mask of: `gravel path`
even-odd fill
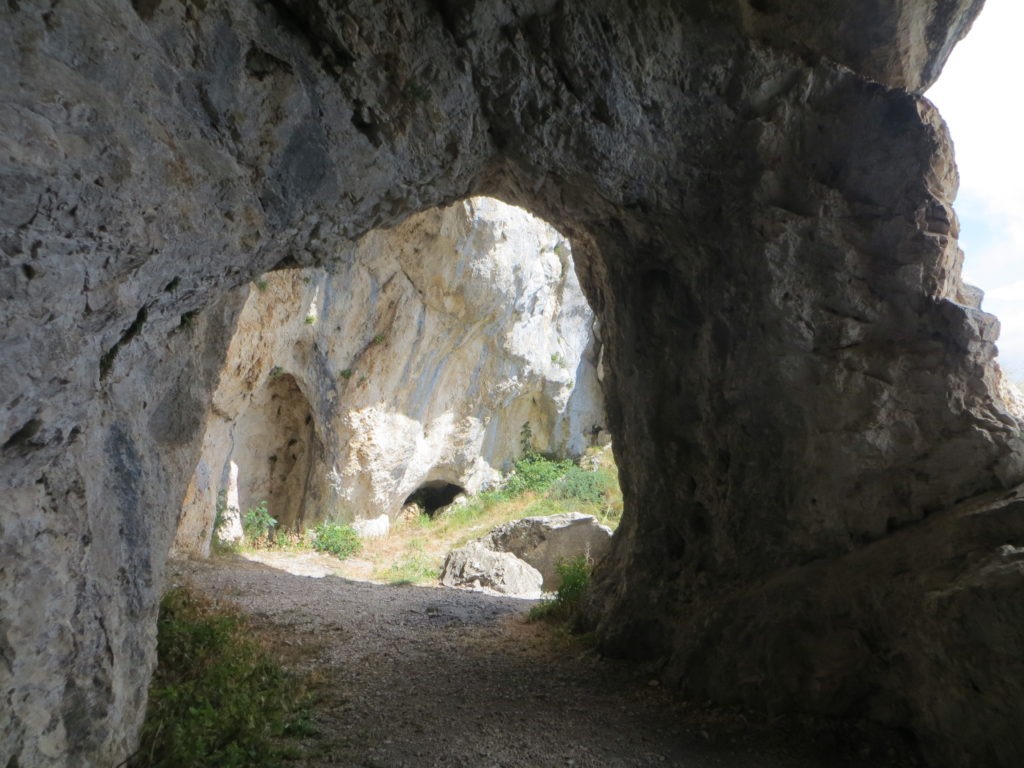
[[[496,768],[683,766],[689,768],[859,768],[911,764],[906,757],[894,758],[891,745],[848,729],[815,734],[791,723],[749,724],[741,716],[677,703],[637,666],[603,659],[552,627],[523,621],[531,602],[447,589],[379,585],[350,581],[334,576],[299,576],[264,564],[234,558],[172,564],[172,581],[189,583],[203,594],[240,607],[279,644],[291,666],[315,673],[321,695],[315,716],[325,742],[320,756],[304,765],[385,768],[445,766]]]

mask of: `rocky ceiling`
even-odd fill
[[[982,5],[979,0],[863,2],[528,0],[247,0],[99,0],[89,3],[10,0],[0,10],[0,376],[3,509],[0,546],[0,765],[115,765],[134,748],[154,653],[154,621],[165,559],[239,305],[231,289],[276,266],[324,264],[362,233],[471,194],[491,194],[539,213],[573,238],[577,269],[605,333],[609,414],[628,507],[612,554],[599,569],[589,613],[605,652],[662,659],[664,678],[687,693],[767,709],[863,716],[912,730],[935,766],[1011,766],[1024,749],[1023,504],[1012,489],[1024,476],[1019,426],[994,397],[996,321],[971,304],[960,282],[952,150],[942,120],[920,95]]]

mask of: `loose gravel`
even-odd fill
[[[824,729],[788,721],[750,721],[744,715],[680,702],[659,686],[648,668],[601,658],[585,642],[547,624],[527,623],[525,616],[533,602],[451,589],[380,585],[339,578],[296,558],[296,570],[315,576],[287,573],[287,554],[273,567],[238,557],[171,563],[172,580],[242,610],[280,649],[286,664],[311,676],[316,695],[315,722],[320,735],[303,765],[377,768],[479,767],[484,768],[607,768],[653,766],[696,768],[858,768],[915,764],[899,747],[854,726]]]

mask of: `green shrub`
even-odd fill
[[[599,505],[604,502],[606,493],[611,490],[613,482],[606,472],[599,471],[590,471],[573,464],[567,470],[564,475],[551,485],[550,492],[554,498],[579,501],[584,503]]]
[[[310,735],[303,681],[295,680],[252,635],[251,629],[240,615],[220,609],[180,587],[164,596],[158,621],[158,664],[150,687],[148,707],[140,747],[128,764],[134,768],[177,768],[181,766],[231,768],[277,766],[282,758],[295,756],[296,745],[288,743],[288,736]]]
[[[581,600],[589,585],[592,571],[592,563],[586,555],[581,555],[573,559],[561,561],[556,568],[562,580],[554,598],[545,601],[533,607],[528,615],[531,620],[552,619],[571,621],[575,615]]]
[[[250,507],[246,512],[243,518],[243,531],[246,539],[252,542],[257,542],[269,539],[272,532],[278,521],[268,512],[266,500],[260,502],[254,507]]]
[[[342,560],[356,554],[361,550],[362,544],[356,531],[350,525],[322,522],[313,528],[314,535],[313,546],[317,551],[326,552]]]
[[[574,464],[568,460],[552,460],[535,453],[529,453],[516,461],[514,471],[509,477],[504,487],[511,495],[519,494],[528,491],[543,492],[570,469]]]

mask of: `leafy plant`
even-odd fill
[[[268,283],[265,279],[260,279],[255,282],[256,288],[261,292],[265,292],[268,288]]]
[[[253,542],[258,542],[269,539],[272,531],[277,525],[277,520],[268,512],[266,500],[260,502],[254,507],[250,507],[246,512],[243,518],[243,530],[245,538]]]
[[[339,373],[340,377],[347,381],[351,378],[353,374],[353,370],[350,368],[346,368]]]
[[[575,465],[571,465],[565,474],[552,484],[550,491],[554,498],[569,500],[575,500],[590,504],[603,504],[605,496],[611,489],[613,480],[604,471],[590,471]]]
[[[308,325],[312,325],[316,323],[317,318],[316,315],[310,314],[304,318],[304,323]]]
[[[530,423],[527,421],[523,423],[520,432],[520,445],[521,453],[525,456],[527,456],[534,453],[533,436],[532,429]]]
[[[568,364],[566,360],[563,355],[559,352],[554,352],[551,356],[551,360],[552,364],[562,368],[567,368]]]
[[[385,340],[386,336],[382,333],[377,333],[373,338],[371,342],[372,344],[377,345],[382,344]]]
[[[531,620],[545,619],[572,620],[589,585],[592,571],[592,562],[585,554],[569,560],[563,560],[555,567],[562,581],[553,599],[542,602],[533,607],[528,615]]]
[[[271,380],[275,379],[284,373],[283,367],[276,365],[269,370],[268,376]]]
[[[574,465],[568,460],[552,460],[535,453],[529,453],[515,462],[514,469],[505,484],[505,488],[509,493],[516,494],[528,491],[543,492],[551,485],[566,473]]]
[[[180,587],[163,596],[158,623],[158,665],[149,690],[149,701],[139,749],[127,763],[134,768],[169,768],[188,765],[193,768],[260,768],[278,765],[281,759],[295,756],[294,737],[311,735],[305,686],[284,670],[267,649],[254,637],[251,629],[240,615],[220,608]]]
[[[319,551],[329,553],[342,560],[358,553],[362,547],[362,543],[356,531],[352,526],[344,524],[322,522],[313,528],[313,548]]]

